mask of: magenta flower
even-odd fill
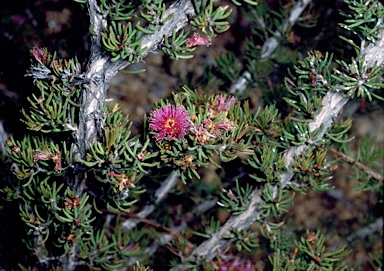
[[[149,119],[149,129],[158,133],[155,137],[157,141],[161,141],[165,138],[172,139],[183,139],[183,136],[188,133],[190,126],[191,126],[189,113],[183,106],[173,105],[165,105],[154,111],[151,115]]]

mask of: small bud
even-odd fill
[[[314,244],[317,240],[318,239],[317,235],[313,232],[311,232],[307,234],[306,237],[306,238],[310,244]]]

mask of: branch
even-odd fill
[[[359,169],[364,171],[371,177],[378,181],[383,181],[383,176],[380,174],[375,172],[370,168],[361,163],[356,161],[357,160],[353,158],[341,152],[340,152],[333,148],[329,148],[329,152],[330,151],[335,154],[339,157],[343,159],[349,163],[354,165]]]
[[[295,4],[291,10],[289,18],[285,22],[282,27],[275,31],[273,35],[266,40],[261,49],[260,62],[264,62],[264,61],[268,60],[274,51],[279,45],[279,41],[280,40],[276,39],[281,37],[281,33],[283,33],[288,29],[293,26],[300,17],[301,14],[312,0],[298,0]],[[242,93],[246,88],[248,84],[252,77],[249,71],[245,71],[238,79],[230,88],[230,93],[234,94],[238,93]]]
[[[150,204],[145,206],[137,215],[138,218],[143,219],[150,215],[155,209],[157,204],[161,202],[169,192],[176,184],[179,177],[179,175],[175,173],[172,173],[163,181],[161,185],[155,192],[155,204]],[[123,227],[128,230],[134,227],[140,222],[139,219],[131,218],[129,219],[128,219],[122,223]]]
[[[373,233],[383,228],[383,218],[381,217],[377,219],[376,220],[376,221],[363,228],[362,228],[350,235],[346,238],[346,242],[350,243],[351,242],[357,239],[361,239],[362,240]]]
[[[141,262],[147,259],[156,252],[159,246],[169,243],[174,238],[182,235],[183,232],[187,229],[188,225],[186,220],[183,220],[178,223],[180,225],[174,225],[168,232],[162,227],[164,232],[158,237],[156,239],[152,244],[145,249],[143,257],[137,258],[135,257],[129,258],[125,265],[125,267],[133,266],[137,261]],[[195,218],[209,210],[215,206],[217,202],[217,199],[213,199],[205,201],[198,205],[192,210],[188,213],[183,216],[184,217]],[[184,241],[189,242],[188,239]],[[143,220],[146,221],[148,220]]]
[[[3,120],[0,120],[0,158],[4,158],[5,159],[8,155],[5,149],[6,142],[8,138],[8,135],[5,130],[3,124]]]

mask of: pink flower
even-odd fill
[[[131,243],[129,244],[125,247],[126,252],[127,251],[134,249],[136,246],[136,244],[135,243]]]
[[[229,111],[230,107],[236,102],[236,98],[232,97],[228,97],[224,95],[219,95],[219,96],[216,107],[217,111]]]
[[[165,138],[172,139],[182,139],[185,134],[189,132],[189,129],[191,125],[190,121],[190,117],[188,112],[183,106],[173,105],[166,105],[154,111],[149,119],[149,129],[153,131],[157,131],[158,133],[155,137],[157,141],[161,141]]]
[[[206,36],[204,37],[200,37],[198,33],[194,33],[192,37],[186,42],[186,45],[189,47],[194,47],[198,45],[204,45],[208,47],[211,43],[211,41],[210,37]]]
[[[47,48],[41,48],[36,46],[32,48],[34,49],[29,50],[31,51],[30,52],[35,59],[43,64],[45,64],[47,60],[48,56]]]

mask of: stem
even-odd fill
[[[268,60],[274,51],[279,45],[279,41],[276,37],[280,38],[282,33],[284,33],[288,29],[293,26],[300,17],[301,14],[304,10],[309,4],[313,0],[298,0],[295,4],[291,10],[290,15],[281,28],[275,31],[275,33],[265,41],[260,51],[261,52],[260,59],[260,63]],[[235,93],[239,94],[243,92],[246,88],[248,84],[252,77],[249,71],[245,71],[238,79],[230,88],[230,93],[235,94]],[[255,61],[252,62],[255,63]]]
[[[380,182],[381,181],[383,181],[383,176],[380,174],[375,172],[370,168],[359,162],[355,159],[341,152],[340,152],[333,148],[331,148],[328,150],[335,154],[339,157],[351,164],[355,165],[358,169],[360,169],[364,171],[371,177]]]

